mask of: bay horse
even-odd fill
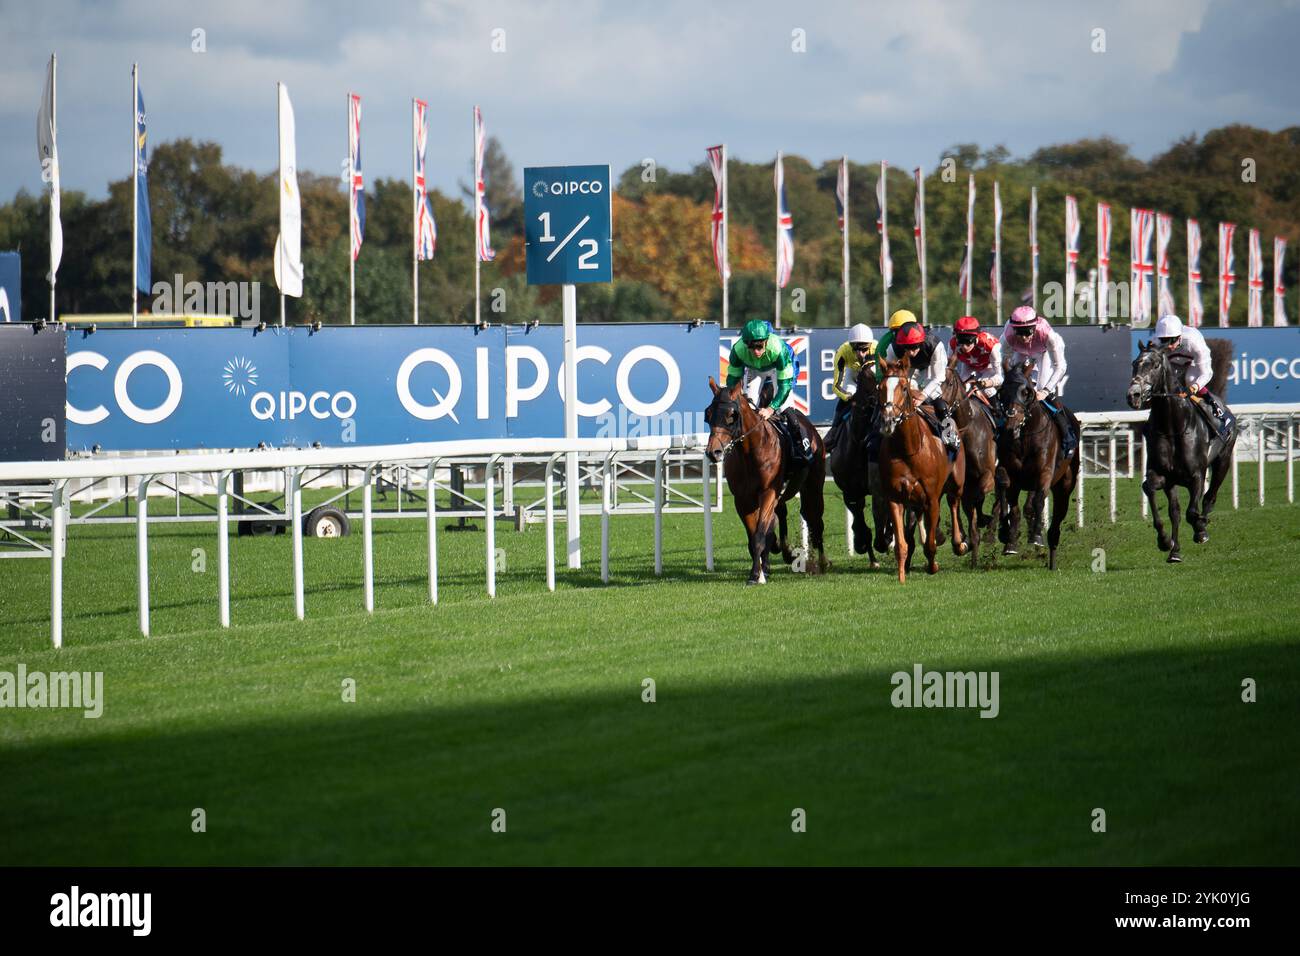
[[[914,548],[915,525],[907,520],[909,508],[920,512],[926,521],[925,553],[927,560],[927,573],[934,574],[939,570],[936,558],[941,495],[946,495],[952,520],[952,549],[957,556],[966,553],[957,509],[965,474],[965,457],[959,454],[950,462],[941,440],[933,433],[919,411],[923,398],[910,382],[910,362],[905,358],[899,361],[886,361],[881,379],[876,386],[881,415],[881,440],[879,456],[880,481],[884,497],[889,503],[894,533],[899,582],[904,584]]]
[[[962,505],[967,521],[966,529],[971,553],[971,567],[978,567],[980,531],[992,522],[992,515],[985,515],[982,510],[986,496],[995,491],[996,455],[996,431],[990,416],[982,410],[988,403],[971,382],[963,383],[955,372],[956,357],[955,352],[949,360],[949,369],[942,396],[951,409],[958,428],[965,460],[965,476],[963,484]]]
[[[879,563],[872,545],[872,529],[867,525],[865,515],[866,500],[874,484],[878,495],[878,472],[873,483],[874,464],[868,458],[868,439],[876,407],[874,376],[868,376],[865,383],[860,373],[857,387],[850,405],[850,418],[844,429],[844,435],[828,458],[828,464],[835,482],[842,492],[844,503],[852,517],[852,545],[856,554],[868,554],[871,569],[878,569]],[[875,514],[877,528],[882,527],[881,515]],[[873,497],[873,513],[878,508]]]
[[[821,436],[808,418],[797,411],[790,412],[802,436],[811,443],[814,458],[802,476],[788,482],[788,465],[775,424],[763,418],[744,393],[742,381],[729,388],[721,387],[710,377],[713,399],[704,416],[711,429],[706,452],[713,463],[723,462],[723,471],[737,511],[747,531],[752,564],[748,585],[765,584],[770,573],[770,552],[778,549],[787,565],[796,559],[787,537],[787,501],[799,493],[801,518],[808,525],[810,548],[817,551],[817,561],[805,554],[807,574],[821,574],[830,567],[824,553],[823,534],[825,451]]]
[[[1033,363],[1012,365],[1006,372],[1000,395],[1006,420],[998,441],[996,478],[997,498],[996,512],[1000,519],[999,536],[1004,545],[1003,555],[1016,555],[1020,525],[1019,493],[1028,492],[1025,509],[1033,538],[1040,546],[1044,511],[1048,492],[1052,493],[1052,520],[1047,536],[1049,570],[1056,570],[1061,526],[1067,514],[1070,496],[1077,482],[1080,465],[1080,450],[1077,444],[1070,458],[1061,456],[1061,436],[1053,416],[1038,398],[1031,378]],[[1077,432],[1079,425],[1071,412],[1071,421]]]
[[[1133,376],[1126,398],[1133,409],[1150,408],[1150,416],[1142,429],[1147,451],[1147,465],[1142,487],[1150,505],[1159,549],[1168,552],[1168,564],[1182,561],[1178,537],[1181,512],[1176,488],[1188,488],[1187,521],[1194,527],[1194,543],[1208,542],[1207,523],[1221,485],[1230,468],[1237,435],[1235,421],[1231,426],[1228,440],[1223,442],[1196,408],[1183,385],[1184,374],[1191,357],[1142,342],[1138,356],[1133,363]],[[1213,374],[1208,388],[1224,401],[1231,346],[1225,339],[1209,340]],[[1156,502],[1156,492],[1163,489],[1166,495],[1172,534],[1166,534]],[[1211,471],[1208,490],[1206,486],[1206,470]]]

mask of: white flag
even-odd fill
[[[279,187],[280,233],[276,241],[274,263],[274,275],[278,287],[283,294],[298,297],[302,296],[304,270],[301,258],[301,210],[296,167],[295,126],[293,111],[286,86],[279,84]]]
[[[48,64],[46,81],[37,119],[38,152],[42,171],[42,181],[50,183],[50,271],[46,278],[53,285],[61,259],[63,247],[60,207],[60,175],[56,140],[54,95],[55,71],[55,61],[53,55]]]

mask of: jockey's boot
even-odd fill
[[[833,418],[833,422],[824,439],[825,450],[828,455],[833,451],[841,436],[848,420],[850,408],[849,403],[841,399],[838,403]]]
[[[1057,406],[1053,416],[1061,432],[1061,448],[1063,457],[1069,459],[1073,454],[1077,446],[1078,438],[1066,410],[1060,406],[1059,400],[1053,403]]]
[[[792,413],[793,408],[787,408],[782,414],[790,435],[790,443],[793,457],[792,464],[795,469],[802,469],[807,467],[811,464],[813,457],[813,448],[810,440],[804,433]]]
[[[1198,394],[1203,399],[1210,409],[1217,426],[1219,440],[1226,442],[1230,436],[1232,423],[1229,419],[1229,414],[1226,408],[1219,398],[1207,389]]]

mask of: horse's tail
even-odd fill
[[[1230,340],[1219,338],[1209,338],[1207,344],[1211,353],[1211,360],[1212,376],[1208,386],[1209,390],[1223,400],[1227,399],[1228,373],[1234,352],[1234,348]]]

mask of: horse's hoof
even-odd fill
[[[784,563],[788,565],[793,564],[794,560],[794,553],[787,550],[782,550],[781,556]]]
[[[872,560],[870,563],[870,570],[878,570],[881,566],[879,560]]]
[[[1200,531],[1195,534],[1194,539],[1194,543],[1199,544],[1207,543],[1209,539],[1208,533],[1205,531]]]
[[[767,583],[766,576],[761,574],[757,578],[753,577],[749,578],[746,582],[747,586],[762,585]]]
[[[1167,559],[1167,563],[1182,563],[1182,558],[1180,553],[1176,552],[1172,552]]]
[[[939,569],[937,562],[932,562],[927,565],[927,574],[934,575],[938,573]]]
[[[1035,534],[1031,541],[1031,544],[1039,548],[1044,548],[1045,544],[1041,534]]]
[[[1008,545],[1003,549],[1002,554],[1005,556],[1015,556],[1018,554],[1018,550],[1014,546]]]
[[[958,556],[964,556],[970,552],[970,548],[969,544],[963,541],[960,546],[954,553]]]
[[[1172,542],[1168,539],[1158,539],[1157,544],[1160,551],[1165,552],[1170,551],[1172,547]]]

